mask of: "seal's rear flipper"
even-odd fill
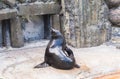
[[[45,62],[44,62],[40,64],[39,64],[33,68],[42,68],[50,66]]]
[[[77,64],[76,63],[74,67],[79,68],[81,67]]]

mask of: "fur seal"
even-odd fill
[[[44,62],[34,67],[35,68],[41,68],[45,67],[50,66],[54,67],[58,69],[62,69],[66,70],[71,69],[74,67],[79,68],[79,64],[78,66],[75,61],[74,55],[71,49],[66,46],[66,42],[63,36],[59,31],[52,28],[51,29],[51,37],[50,42],[49,42],[45,51]]]

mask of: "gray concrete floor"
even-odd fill
[[[94,77],[106,74],[113,72],[119,71],[120,69],[120,49],[116,49],[116,47],[112,46],[100,45],[102,46],[87,48],[78,48],[80,49],[70,47],[73,51],[75,55],[76,61],[81,67],[80,68],[76,68],[69,70],[62,70],[56,69],[52,67],[48,67],[44,68],[36,69],[33,68],[34,66],[40,63],[44,60],[44,53],[46,46],[43,46],[32,48],[18,49],[14,50],[4,51],[0,53],[0,79],[94,79]]]

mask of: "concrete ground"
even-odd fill
[[[104,76],[102,75],[110,74],[115,72],[119,72],[120,68],[120,50],[113,46],[101,45],[102,46],[87,48],[78,48],[80,49],[69,47],[74,51],[75,59],[76,57],[76,62],[81,66],[80,68],[76,68],[69,70],[62,70],[56,69],[52,67],[41,68],[39,69],[34,69],[33,67],[40,63],[44,60],[44,53],[46,46],[32,47],[20,49],[15,49],[7,51],[1,51],[0,56],[0,79],[116,79],[120,79],[120,77],[118,78],[101,78]],[[120,75],[119,73],[118,75]]]

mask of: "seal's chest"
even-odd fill
[[[49,48],[49,52],[59,56],[59,55],[63,55],[64,54],[62,50],[62,47],[56,47],[54,48]]]
[[[52,53],[56,53],[60,51],[62,49],[58,47],[53,47],[55,48],[51,47],[53,48],[49,48],[49,52]]]
[[[56,39],[52,41],[51,46],[52,47],[53,46],[57,46],[55,47],[59,46],[62,46],[63,42],[63,39]]]

